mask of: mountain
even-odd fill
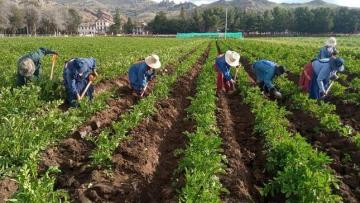
[[[204,5],[200,6],[204,8],[211,7],[232,7],[249,10],[264,10],[271,9],[277,6],[280,7],[288,8],[305,7],[315,8],[322,7],[338,7],[337,5],[328,3],[324,1],[320,0],[315,0],[305,3],[280,3],[282,4],[272,2],[265,0],[236,0],[228,1],[224,0],[220,0],[207,5]]]

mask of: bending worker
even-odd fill
[[[161,67],[161,63],[159,58],[160,57],[154,54],[145,58],[145,60],[137,62],[130,67],[128,75],[130,83],[131,88],[138,96],[142,97],[144,94],[147,88],[148,82],[155,78],[155,74],[156,74],[155,70],[160,68]]]
[[[75,107],[78,106],[78,102],[85,96],[91,101],[93,99],[93,95],[94,89],[91,83],[97,75],[96,68],[96,60],[93,58],[75,58],[65,63],[63,75],[64,80],[64,84],[66,91],[66,98],[65,102],[70,105]]]
[[[257,83],[261,90],[263,92],[277,98],[281,98],[283,96],[282,95],[276,88],[273,84],[272,82],[275,78],[276,77],[281,75],[285,73],[285,69],[283,66],[279,65],[274,62],[267,60],[258,60],[260,61],[256,61],[253,65],[253,67],[256,77]]]
[[[37,51],[31,52],[25,55],[18,59],[17,64],[18,69],[17,72],[17,85],[21,86],[34,79],[38,79],[40,77],[41,67],[41,59],[45,56],[50,54],[51,55],[58,55],[58,53],[49,49],[45,48],[39,48]]]
[[[327,96],[331,87],[331,83],[330,82],[331,80],[335,80],[338,78],[336,74],[339,70],[341,72],[345,70],[344,65],[344,60],[341,58],[337,58],[331,57],[333,58],[325,59],[318,59],[312,62],[313,71],[311,83],[309,92],[310,96],[309,97],[313,99],[318,99]]]
[[[233,91],[235,86],[235,81],[232,77],[230,72],[230,68],[233,67],[238,67],[240,64],[240,54],[236,52],[228,50],[225,54],[220,55],[216,58],[215,65],[215,69],[217,73],[217,93],[218,93],[222,92],[224,87],[226,92]]]
[[[331,37],[325,42],[325,46],[321,48],[319,53],[317,57],[315,58],[319,59],[330,58],[333,54],[333,53],[337,52],[336,48],[337,42],[335,37]]]

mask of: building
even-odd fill
[[[81,23],[78,29],[78,33],[81,35],[87,35],[106,34],[109,30],[111,25],[114,24],[113,19],[111,15],[104,12],[99,12],[101,13],[97,14],[87,9],[86,8],[83,12],[87,15],[86,22]]]
[[[147,24],[146,22],[136,22],[133,29],[133,34],[138,35],[148,35],[148,31],[146,30]]]

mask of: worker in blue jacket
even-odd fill
[[[309,92],[309,97],[313,99],[319,99],[325,97],[329,92],[331,85],[330,80],[335,80],[339,77],[335,74],[339,71],[341,72],[345,70],[344,65],[344,60],[341,58],[337,58],[331,57],[333,58],[323,59],[318,59],[312,62],[313,72],[310,89]]]
[[[216,58],[215,65],[215,69],[217,73],[217,93],[218,93],[222,92],[224,87],[226,92],[233,91],[234,89],[235,81],[233,77],[231,76],[230,69],[232,67],[238,67],[240,64],[240,56],[241,55],[236,52],[228,50],[225,54],[220,55]]]
[[[29,53],[25,55],[18,59],[17,64],[17,85],[21,86],[25,84],[33,79],[37,79],[40,77],[41,67],[41,59],[47,55],[58,55],[58,53],[47,48],[40,48],[37,50]]]
[[[325,42],[325,46],[321,48],[319,53],[316,59],[321,59],[330,58],[333,54],[337,52],[336,47],[337,43],[336,39],[337,38],[331,37]]]
[[[154,54],[145,58],[145,60],[138,62],[130,67],[128,74],[129,79],[131,88],[137,95],[142,97],[146,91],[148,82],[152,80],[155,76],[155,70],[160,68],[161,67],[161,63],[159,58],[160,57]]]
[[[255,73],[257,82],[258,85],[263,92],[271,95],[276,97],[277,98],[281,98],[282,96],[281,94],[276,88],[272,82],[275,77],[281,75],[285,73],[285,68],[282,66],[277,64],[277,63],[267,60],[258,60],[260,61],[256,61],[253,65],[253,69]]]
[[[79,101],[82,99],[82,94],[85,93],[84,95],[88,97],[89,101],[93,99],[93,95],[94,89],[91,83],[86,92],[84,91],[90,82],[92,82],[94,78],[98,75],[96,71],[96,60],[93,58],[75,58],[65,63],[63,75],[64,80],[64,84],[66,91],[66,103],[72,106],[77,106]]]

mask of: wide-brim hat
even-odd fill
[[[36,68],[34,63],[32,59],[28,58],[21,60],[18,65],[18,68],[19,74],[25,77],[29,77],[33,76],[33,75],[35,72]]]
[[[234,51],[227,51],[225,54],[225,60],[227,64],[233,67],[235,67],[239,66],[240,62],[240,54]]]
[[[145,58],[145,63],[150,67],[154,69],[159,69],[161,67],[161,63],[158,55],[153,54]]]
[[[329,37],[325,43],[326,46],[330,46],[335,47],[337,45],[337,41],[335,37],[330,37],[330,39]]]

